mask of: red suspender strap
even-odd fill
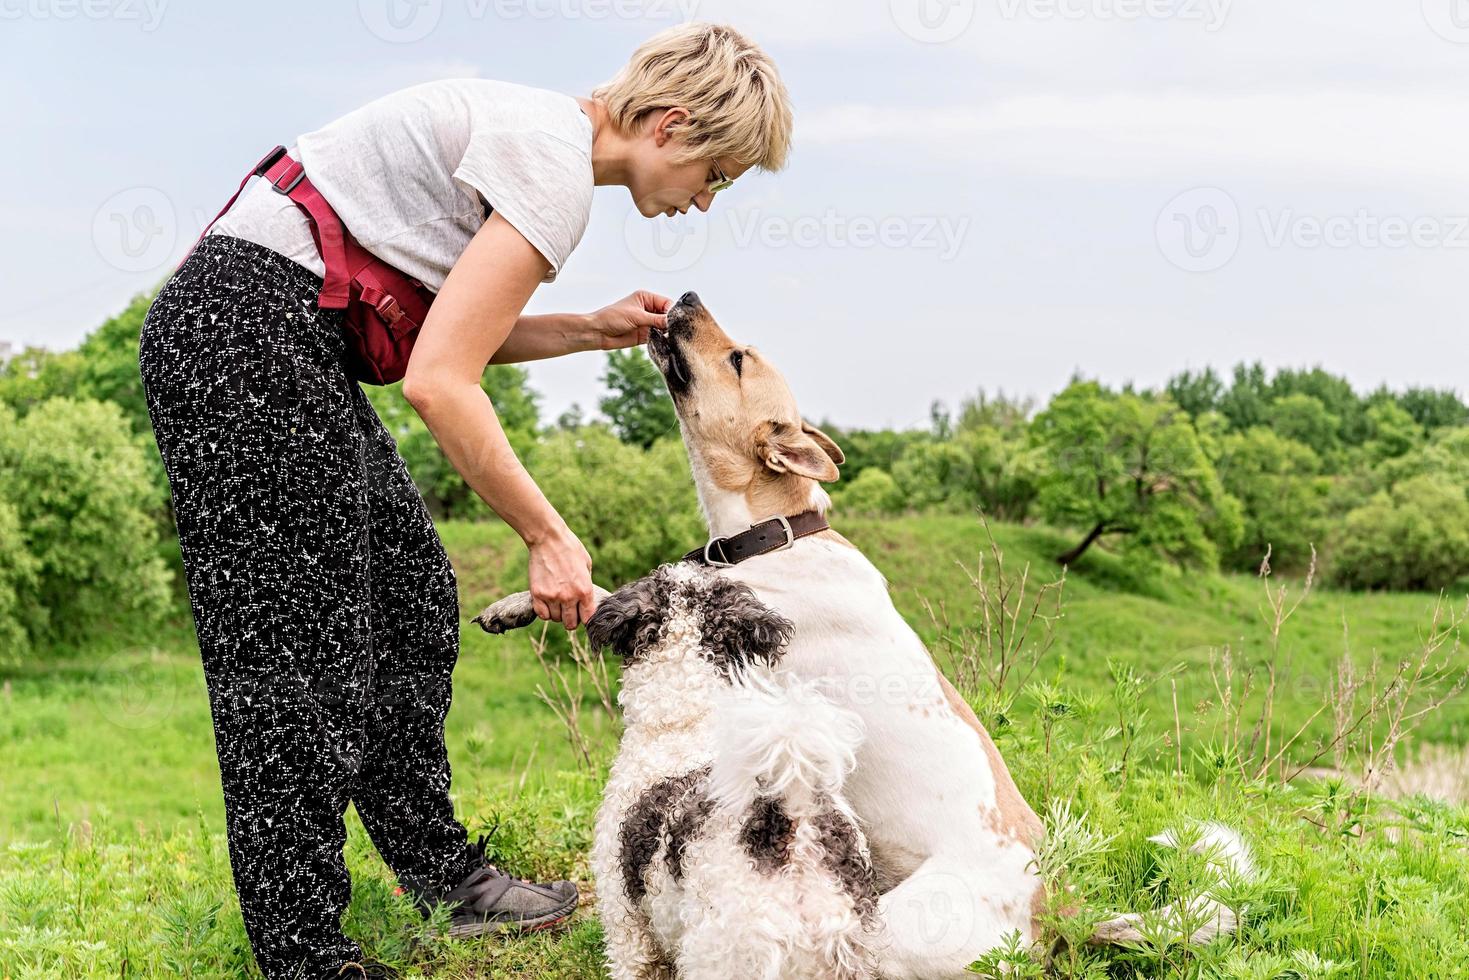
[[[344,228],[336,213],[306,177],[303,166],[284,154],[262,174],[275,190],[289,197],[309,218],[325,268],[324,282],[319,292],[318,305],[320,309],[344,309],[348,307],[350,275],[348,271]]]

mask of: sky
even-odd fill
[[[1465,282],[1469,282],[1469,0],[332,0],[308,4],[278,0],[0,0],[0,85],[8,155],[0,188],[1,343],[66,348],[168,274],[262,152],[398,88],[441,77],[487,76],[582,96],[615,72],[642,39],[683,19],[733,23],[776,60],[796,107],[793,152],[784,172],[745,175],[704,214],[641,219],[624,188],[598,188],[589,229],[556,282],[538,289],[527,312],[590,311],[642,288],[673,296],[694,288],[732,337],[758,346],[785,372],[807,417],[852,426],[923,426],[935,398],[952,405],[982,389],[1047,398],[1078,372],[1111,384],[1161,385],[1175,371],[1261,360],[1272,367],[1321,365],[1367,390],[1379,385],[1466,388]],[[602,354],[582,354],[530,366],[548,420],[575,403],[592,411],[601,393]]]

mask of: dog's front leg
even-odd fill
[[[528,591],[510,595],[499,600],[487,607],[472,621],[487,632],[493,634],[500,634],[529,625],[537,620],[533,604],[532,594]],[[599,605],[609,594],[599,587],[593,586],[594,601]]]

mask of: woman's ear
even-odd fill
[[[839,478],[838,463],[844,462],[843,454],[833,441],[818,429],[803,422],[800,429],[782,422],[773,422],[759,450],[767,468],[778,473],[792,473],[822,482],[832,482]]]

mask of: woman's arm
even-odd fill
[[[672,302],[668,298],[646,291],[639,291],[594,313],[522,315],[517,319],[511,332],[494,354],[490,363],[518,363],[585,351],[618,349],[646,343],[650,328],[665,326],[665,314]]]
[[[536,613],[573,629],[594,611],[589,555],[514,454],[480,381],[483,369],[512,333],[521,311],[549,268],[549,262],[497,212],[484,223],[449,273],[416,340],[402,389],[455,468],[480,497],[520,535],[530,551],[530,582]]]

